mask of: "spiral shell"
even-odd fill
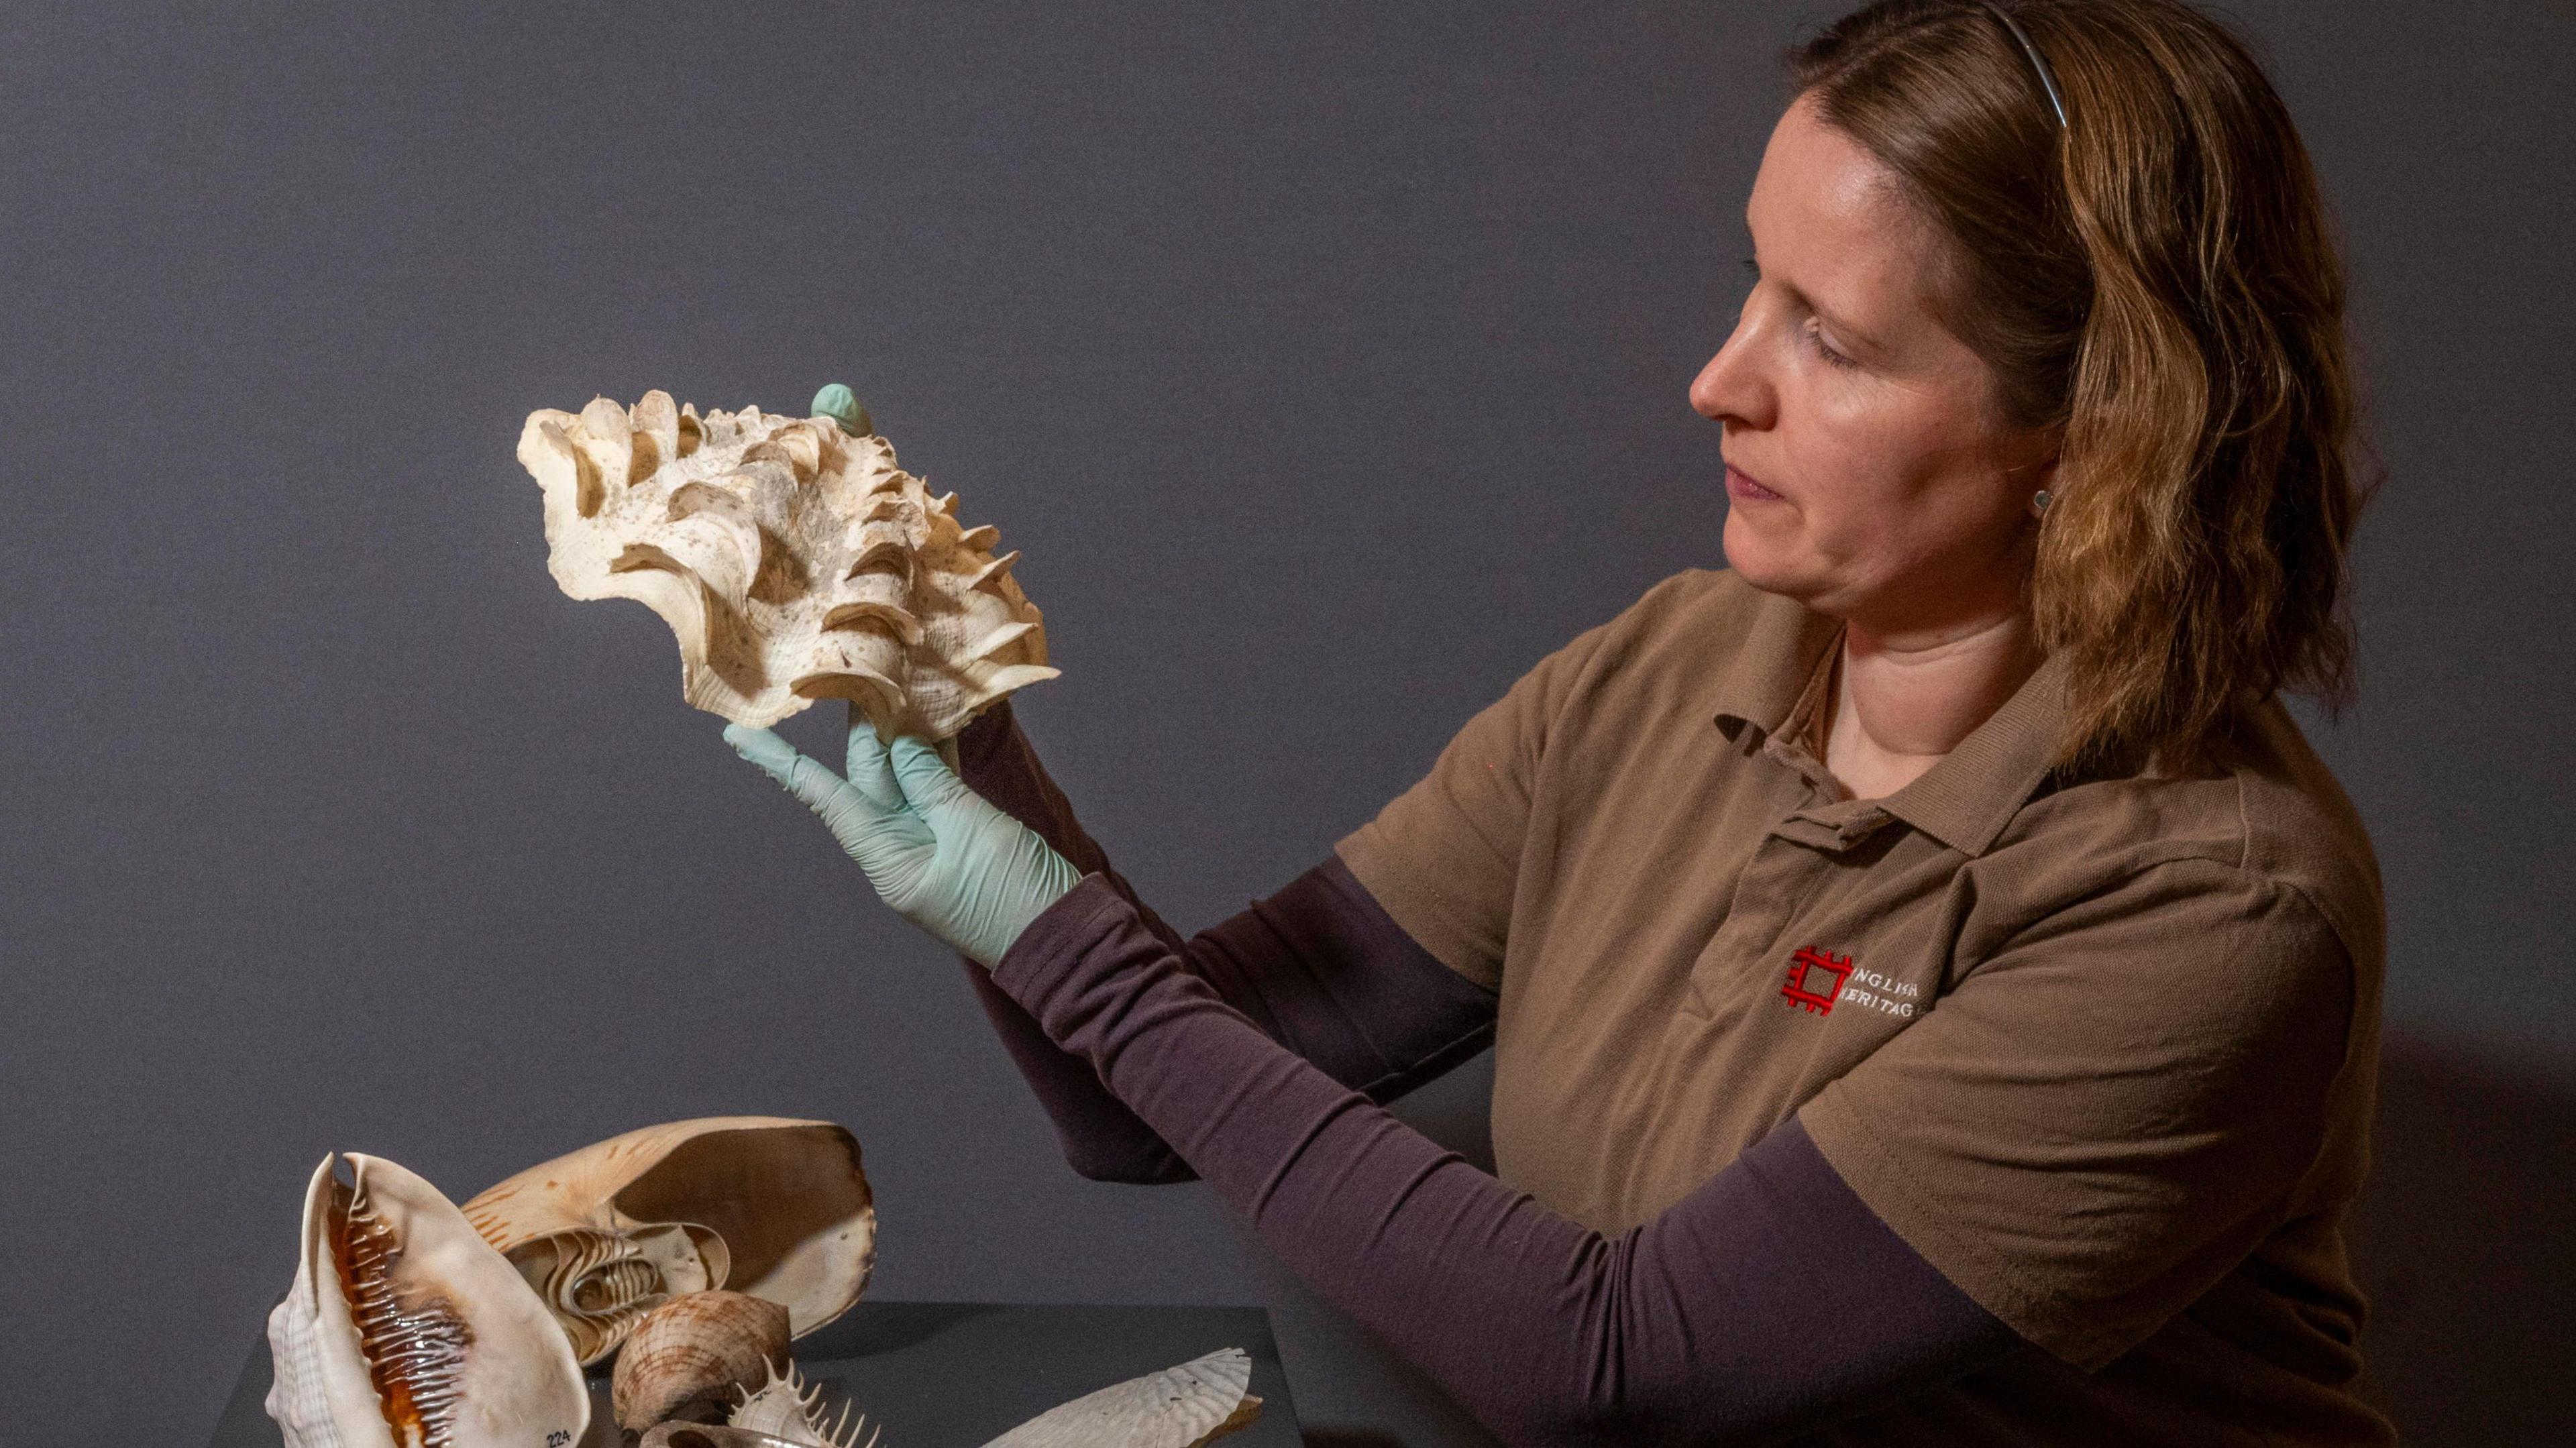
[[[628,1132],[520,1172],[464,1203],[465,1218],[517,1269],[551,1309],[584,1365],[598,1362],[618,1347],[648,1311],[681,1294],[724,1288],[786,1305],[792,1334],[800,1336],[840,1315],[862,1294],[872,1268],[875,1217],[857,1142],[844,1128],[829,1122],[762,1117],[720,1117],[685,1120]]]
[[[888,740],[900,733],[942,740],[1010,691],[1058,674],[1047,665],[1042,617],[1009,574],[1017,553],[994,556],[995,530],[958,524],[952,494],[934,499],[878,436],[851,436],[832,418],[797,419],[752,409],[704,416],[654,390],[630,410],[602,396],[576,414],[541,408],[526,419],[517,456],[544,491],[550,572],[572,598],[634,597],[664,617],[680,642],[685,699],[740,724],[765,727],[826,697],[849,698]]]
[[[671,1299],[640,1318],[619,1353],[611,1384],[614,1413],[620,1427],[636,1433],[673,1418],[717,1418],[738,1396],[758,1390],[788,1358],[789,1316],[783,1304],[722,1290],[684,1294]]]

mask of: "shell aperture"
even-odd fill
[[[269,1318],[269,1335],[276,1375],[265,1405],[292,1448],[514,1448],[562,1434],[562,1443],[577,1441],[589,1422],[590,1398],[567,1344],[532,1291],[434,1186],[390,1161],[353,1153],[345,1157],[352,1179],[340,1181],[337,1156],[324,1158],[307,1187],[299,1274]]]
[[[473,1197],[462,1208],[475,1229],[518,1270],[556,1316],[584,1365],[605,1359],[654,1308],[682,1294],[723,1288],[780,1303],[788,1309],[791,1334],[801,1336],[837,1317],[861,1296],[874,1262],[874,1210],[857,1143],[847,1130],[831,1122],[765,1117],[717,1117],[685,1120],[628,1132],[527,1169]]]

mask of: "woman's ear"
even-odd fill
[[[2036,460],[2013,469],[2013,475],[2033,489],[2028,507],[2032,517],[2042,517],[2054,500],[2057,476],[2061,459],[2064,430],[2060,425],[2033,431],[2028,435],[2024,457],[2036,455]]]

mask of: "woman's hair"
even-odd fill
[[[2344,277],[2306,151],[2281,100],[2241,41],[2181,0],[2004,0],[2053,76],[2068,120],[2062,128],[2035,62],[1994,7],[1967,0],[1881,0],[1838,22],[1787,57],[1795,88],[1900,178],[1912,200],[1957,241],[1952,327],[1999,374],[2002,408],[2014,425],[2063,427],[2062,454],[2038,537],[2030,601],[2043,645],[2067,661],[2068,730],[2060,757],[2072,761],[2191,749],[2248,705],[2290,687],[2340,703],[2351,693],[2351,640],[2341,612],[2349,535],[2362,500],[2351,458],[2356,410],[2346,354]]]

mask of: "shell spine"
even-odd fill
[[[727,1421],[729,1426],[766,1434],[808,1448],[877,1448],[881,1429],[861,1444],[858,1436],[865,1426],[864,1414],[852,1417],[852,1405],[845,1400],[836,1419],[824,1409],[822,1387],[805,1383],[800,1371],[791,1364],[783,1377],[773,1368],[767,1381],[756,1391],[748,1392]]]

